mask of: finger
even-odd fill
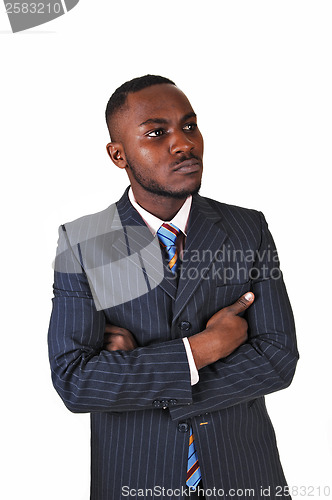
[[[108,334],[110,335],[104,337],[104,342],[103,347],[109,351],[113,351],[123,349],[123,337],[121,336],[116,335],[112,334]]]
[[[120,347],[117,346],[111,343],[110,343],[106,345],[105,344],[105,349],[109,351],[115,351],[120,350]]]
[[[125,329],[122,328],[118,326],[110,324],[106,324],[105,327],[104,333],[106,334],[108,333],[113,334],[117,334],[122,335],[125,333]]]
[[[251,292],[247,292],[247,293],[243,295],[233,304],[232,305],[225,308],[229,312],[236,315],[246,310],[253,302],[255,298],[254,294]]]
[[[116,341],[123,341],[123,335],[116,333],[106,333],[104,336],[104,343]]]
[[[117,328],[114,325],[110,324],[106,324],[105,327],[105,333],[113,333],[115,328]]]

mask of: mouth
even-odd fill
[[[188,159],[181,162],[181,163],[177,164],[173,171],[175,172],[186,173],[194,173],[200,171],[202,166],[201,160],[194,158],[190,159]]]

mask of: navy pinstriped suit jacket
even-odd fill
[[[117,500],[128,497],[131,488],[130,498],[142,498],[142,490],[148,490],[145,498],[178,498],[178,490],[185,485],[189,422],[193,427],[205,489],[251,489],[250,498],[260,499],[261,488],[271,487],[271,499],[286,484],[279,458],[274,431],[265,406],[264,395],[285,388],[291,383],[298,357],[292,312],[276,256],[274,243],[262,213],[220,203],[195,194],[191,208],[184,255],[178,287],[166,266],[163,270],[164,279],[149,287],[149,270],[142,265],[141,273],[145,273],[147,289],[130,300],[108,305],[102,298],[103,288],[122,288],[121,267],[111,272],[108,261],[112,244],[124,257],[130,246],[127,240],[123,246],[110,238],[110,221],[115,220],[114,206],[61,227],[55,273],[53,308],[49,331],[49,349],[53,383],[65,404],[72,412],[91,412],[91,500]],[[203,330],[207,321],[215,312],[229,305],[248,290],[254,291],[256,299],[245,315],[249,325],[249,340],[228,357],[200,370],[198,384],[192,387],[186,353],[181,339]],[[132,332],[139,347],[130,352],[102,350],[105,322],[124,327]],[[138,212],[131,206],[126,192],[116,205],[117,216],[125,231],[130,227],[138,235],[146,226]],[[161,495],[162,488],[176,491],[175,495],[167,494]],[[97,279],[90,270],[101,268]],[[222,498],[216,494],[208,498]]]

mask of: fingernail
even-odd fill
[[[253,293],[249,292],[245,294],[244,298],[248,301],[250,301],[252,298],[252,294]]]

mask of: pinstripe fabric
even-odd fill
[[[114,205],[103,212],[83,218],[61,227],[55,276],[53,307],[49,330],[49,351],[53,383],[64,402],[72,412],[91,412],[91,500],[116,500],[127,497],[124,486],[136,491],[130,498],[143,498],[139,488],[180,488],[185,485],[186,465],[190,423],[193,428],[204,488],[253,488],[255,493],[250,497],[258,500],[261,487],[271,487],[271,498],[275,498],[275,487],[286,485],[280,462],[273,429],[265,407],[264,395],[287,387],[291,382],[298,357],[293,318],[282,276],[278,272],[278,263],[269,257],[275,246],[263,216],[258,212],[222,204],[196,195],[193,199],[178,289],[172,280],[171,271],[164,265],[162,278],[158,284],[154,273],[158,260],[142,270],[148,286],[145,292],[129,301],[106,308],[98,308],[94,297],[101,297],[105,287],[112,283],[113,288],[122,286],[107,269],[108,252],[112,244],[120,254],[126,245],[108,239],[109,225],[120,223],[141,232],[146,225],[130,204],[126,192],[114,209]],[[182,338],[201,331],[212,314],[231,303],[248,290],[255,292],[256,300],[246,314],[249,325],[249,340],[231,355],[201,370],[199,383],[191,388],[189,369]],[[105,322],[121,326],[133,332],[139,347],[131,352],[109,352],[102,349]],[[96,261],[104,266],[99,282],[93,279],[91,271]],[[259,253],[259,259],[241,259],[240,249],[243,255]],[[145,498],[161,498],[156,491]],[[255,266],[257,275],[249,273]],[[236,258],[228,256],[235,250]]]

